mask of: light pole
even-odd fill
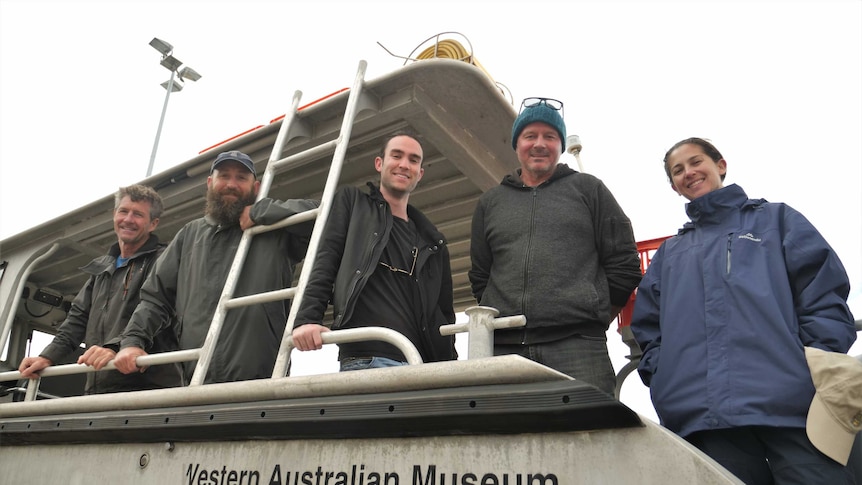
[[[186,66],[182,67],[183,63],[172,55],[173,47],[171,44],[157,38],[153,38],[149,44],[163,55],[160,64],[171,72],[171,76],[169,80],[160,85],[166,90],[166,94],[152,151],[146,176],[149,177],[152,173],[153,168],[170,94],[175,91],[181,91],[183,87],[182,82],[186,80],[197,81],[202,76],[190,67]]]

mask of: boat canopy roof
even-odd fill
[[[409,201],[429,217],[448,239],[451,258],[456,312],[475,304],[468,281],[471,218],[479,196],[518,166],[509,135],[517,112],[494,81],[479,67],[455,60],[435,58],[414,62],[380,77],[366,81],[338,185],[364,186],[368,182],[380,181],[373,162],[386,136],[404,128],[418,132],[423,142],[425,175]],[[6,261],[5,276],[0,280],[3,320],[10,309],[12,285],[16,285],[25,264],[59,241],[58,250],[33,268],[28,280],[28,290],[46,289],[70,302],[87,279],[79,269],[96,256],[104,254],[116,240],[112,225],[113,193],[0,242],[0,258]],[[156,233],[162,241],[168,242],[184,224],[203,215],[206,179],[213,159],[222,151],[239,150],[251,156],[260,174],[268,162],[284,116],[204,150],[193,158],[138,182],[158,189],[166,207]],[[282,159],[338,138],[350,89],[342,89],[300,108],[287,136]],[[294,164],[287,164],[275,178],[269,193],[274,199],[321,198],[334,149]]]

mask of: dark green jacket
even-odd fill
[[[115,243],[106,255],[96,258],[81,269],[90,276],[74,300],[66,318],[52,342],[40,354],[55,364],[61,364],[78,350],[82,341],[88,348],[94,345],[118,349],[120,334],[128,322],[140,299],[140,289],[145,279],[150,273],[158,256],[165,248],[152,233],[147,242],[122,267],[116,268],[117,258],[120,254],[119,244]],[[146,372],[124,375],[115,370],[88,373],[85,389],[86,394],[139,390],[179,386],[183,383],[179,366],[175,364],[151,367]],[[164,331],[157,334],[145,349],[150,353],[175,350],[179,347],[169,321]]]
[[[170,317],[176,313],[179,342],[181,349],[201,348],[204,342],[243,232],[238,225],[223,227],[204,217],[188,223],[179,231],[159,260],[153,273],[143,286],[141,303],[133,315],[123,335],[121,348],[132,346],[147,348],[153,336],[170,324]],[[277,301],[232,309],[228,311],[204,382],[226,382],[270,377],[272,372],[287,320],[289,301]],[[236,297],[286,288],[292,285],[294,265],[304,257],[313,222],[254,235],[234,292]],[[255,204],[251,212],[252,219],[259,225],[271,224],[288,216],[314,208],[318,202],[307,200],[292,200],[281,202],[265,199]],[[196,362],[189,362],[184,365],[186,380],[191,380]]]

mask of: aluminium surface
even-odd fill
[[[534,433],[603,430],[639,426],[643,423],[634,411],[592,386],[578,381],[566,381],[486,386],[458,386],[449,388],[356,395],[345,395],[139,410],[43,416],[4,420],[0,425],[1,446],[37,444],[196,441],[303,439],[397,438],[402,437]]]
[[[592,387],[516,355],[473,360],[203,386],[191,388],[59,399],[53,406],[75,405],[79,412],[10,417],[7,411],[21,404],[38,407],[43,401],[0,406],[0,462],[29,464],[0,468],[0,482],[23,484],[108,482],[113,483],[205,483],[359,485],[429,485],[621,483],[657,484],[737,484],[742,483],[688,443]],[[178,397],[181,390],[188,399],[173,399],[171,407],[151,406],[166,397]]]
[[[497,87],[481,70],[467,63],[446,59],[433,59],[416,62],[382,76],[366,80],[363,103],[355,122],[339,185],[361,185],[379,178],[372,163],[385,136],[399,129],[412,128],[424,138],[425,174],[410,201],[429,217],[447,237],[451,254],[456,312],[474,304],[468,283],[470,219],[478,197],[519,164],[511,147],[510,132],[516,113]],[[0,285],[0,318],[5,318],[13,276],[20,273],[24,261],[60,240],[66,243],[30,275],[28,286],[52,290],[70,301],[86,280],[80,269],[95,255],[103,254],[115,240],[112,225],[113,194],[107,196],[0,242],[0,259],[10,261]],[[262,174],[281,124],[280,118],[139,182],[158,188],[166,207],[156,234],[164,241],[169,241],[185,223],[202,215],[206,179],[212,159],[223,150],[240,150],[249,154]],[[281,157],[287,157],[337,137],[349,92],[343,91],[300,110]],[[332,154],[281,169],[269,192],[272,198],[320,198]],[[285,91],[281,97],[286,107],[292,92]],[[34,318],[35,327],[49,324]]]
[[[157,390],[74,397],[59,399],[0,404],[0,446],[39,443],[190,441],[207,440],[378,437],[589,430],[642,425],[637,415],[618,401],[590,386],[517,355],[313,376],[292,377]]]

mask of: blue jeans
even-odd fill
[[[575,335],[556,341],[531,345],[511,344],[495,344],[494,355],[518,354],[522,356],[592,385],[606,393],[610,396],[614,396],[616,379],[612,363],[609,357],[606,341],[606,337],[591,337]]]
[[[804,428],[782,428],[763,426],[745,426],[745,427],[700,431],[686,437],[689,442],[708,455],[748,485],[842,485],[855,483],[850,469],[833,460],[820,452],[809,442]]]
[[[393,367],[407,365],[407,362],[402,362],[383,357],[358,358],[354,357],[350,357],[340,361],[340,371],[350,371],[377,368]]]

